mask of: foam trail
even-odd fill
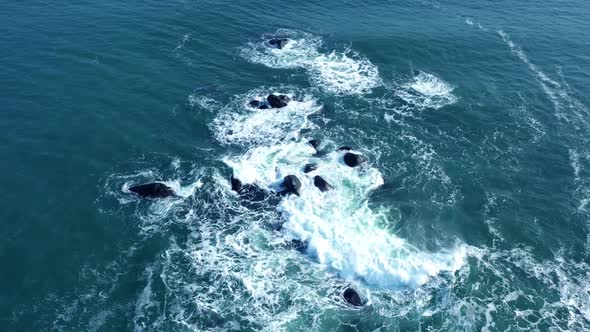
[[[280,191],[283,176],[295,174],[302,181],[301,196],[290,195],[281,200],[278,209],[285,220],[282,231],[286,238],[305,242],[307,246],[306,252],[322,264],[339,272],[342,277],[349,279],[360,278],[371,284],[388,288],[422,285],[441,272],[458,270],[462,265],[465,253],[464,249],[460,247],[453,251],[434,253],[422,252],[410,245],[404,240],[391,234],[379,226],[387,223],[384,211],[374,211],[368,206],[367,197],[371,191],[384,183],[379,170],[368,166],[361,170],[346,166],[342,161],[343,152],[333,152],[321,158],[312,157],[315,151],[307,142],[291,142],[251,149],[242,157],[236,159],[226,158],[225,162],[234,169],[234,175],[245,183],[254,183],[267,190]],[[334,190],[324,193],[314,187],[312,177],[319,174],[334,186]],[[318,170],[308,174],[303,173],[304,164],[314,162],[318,164]]]
[[[561,104],[559,98],[559,91],[557,90],[561,88],[559,83],[555,81],[550,78],[534,64],[531,62],[520,46],[516,45],[510,38],[508,34],[501,30],[499,30],[498,33],[509,47],[514,54],[528,66],[530,70],[534,73],[537,80],[554,105],[556,109],[561,109]]]
[[[567,143],[576,189],[574,195],[579,201],[578,212],[587,213],[586,207],[590,200],[590,182],[579,175],[583,169],[581,162],[580,154],[590,155],[587,147],[590,142],[588,136],[590,129],[590,123],[588,120],[590,113],[587,107],[579,100],[575,97],[564,78],[560,68],[558,68],[558,73],[562,80],[561,84],[551,78],[538,67],[530,61],[528,57],[521,47],[513,42],[510,38],[508,34],[501,30],[498,33],[511,50],[520,60],[526,64],[545,93],[553,105],[556,116],[564,128],[561,130],[575,135],[573,141],[569,135],[564,141]],[[588,220],[586,226],[588,233],[586,248],[587,252],[590,252],[590,220]],[[577,145],[582,142],[581,146]]]

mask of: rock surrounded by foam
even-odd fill
[[[287,106],[287,105],[290,100],[289,96],[284,95],[280,95],[270,94],[267,98],[267,100],[269,104],[272,108],[281,108]]]
[[[281,108],[279,112],[270,112],[261,108],[267,104],[261,100],[266,99],[267,89],[258,89],[238,97],[220,110],[210,126],[217,140],[224,144],[241,144],[246,145],[263,144],[272,144],[290,138],[298,137],[300,131],[305,129],[309,130],[317,127],[307,118],[312,114],[321,111],[322,107],[310,96],[301,92],[296,101],[291,94],[281,94],[291,99],[286,106]]]
[[[428,281],[432,277],[443,271],[454,271],[462,265],[465,252],[460,248],[455,251],[432,253],[421,252],[390,232],[377,225],[387,224],[384,211],[370,209],[367,200],[370,192],[384,183],[379,170],[369,166],[362,172],[342,164],[341,153],[337,152],[330,153],[321,158],[313,158],[314,149],[306,142],[291,142],[254,148],[241,157],[225,160],[243,182],[256,183],[267,190],[280,191],[284,175],[296,175],[301,181],[300,197],[294,195],[283,197],[278,206],[278,210],[285,220],[281,231],[288,240],[295,240],[306,243],[305,252],[322,264],[337,271],[344,278],[361,278],[371,284],[387,288],[419,285]],[[333,188],[330,195],[325,195],[314,188],[313,179],[302,172],[303,168],[312,158],[319,164],[320,175],[332,184]]]
[[[138,195],[143,197],[156,198],[163,198],[172,196],[176,195],[173,189],[162,183],[158,182],[153,183],[149,183],[133,186],[129,188],[129,192],[130,191]]]
[[[321,192],[325,192],[330,190],[334,188],[325,180],[320,176],[314,176],[313,180],[314,186],[318,188]]]
[[[281,192],[283,193],[293,193],[297,195],[300,195],[301,182],[300,181],[295,175],[289,175],[285,177],[283,181],[283,186],[287,189],[283,191]]]
[[[346,302],[347,302],[353,306],[358,307],[363,306],[364,302],[362,298],[358,292],[355,289],[351,287],[347,287],[344,291],[342,295]]]
[[[322,43],[320,38],[306,33],[288,30],[279,30],[276,35],[289,36],[289,42],[280,49],[264,41],[248,44],[242,51],[242,56],[253,63],[260,63],[272,68],[294,68],[301,67],[306,69],[310,77],[311,83],[330,93],[350,95],[370,93],[372,89],[382,84],[377,67],[366,58],[351,50],[345,50],[341,52],[334,51],[328,54],[322,54],[318,50]]]
[[[356,167],[360,165],[365,161],[364,157],[358,154],[347,152],[343,157],[344,163],[350,167]]]
[[[272,38],[268,40],[268,42],[269,44],[279,49],[281,49],[286,46],[289,42],[289,39],[285,38]]]

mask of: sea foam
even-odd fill
[[[453,93],[454,87],[450,84],[435,76],[435,75],[423,72],[420,72],[408,82],[402,84],[398,87],[395,88],[395,94],[408,103],[414,105],[420,109],[424,109],[428,108],[435,109],[439,109],[445,106],[456,103],[458,99]]]
[[[272,68],[303,68],[307,70],[312,84],[330,93],[344,95],[349,95],[370,93],[372,89],[382,84],[377,67],[366,58],[349,49],[339,52],[334,51],[325,54],[318,51],[323,42],[319,37],[306,33],[290,30],[278,30],[275,34],[263,35],[263,40],[255,43],[250,43],[242,49],[241,54],[244,58],[254,63],[259,63]],[[278,49],[267,44],[266,40],[272,37],[289,38],[289,42],[283,49]]]

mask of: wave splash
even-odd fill
[[[224,144],[238,144],[247,145],[278,142],[285,139],[298,138],[300,130],[310,130],[316,127],[309,119],[312,114],[320,112],[322,107],[318,105],[317,100],[304,91],[288,88],[259,88],[239,96],[220,110],[210,126],[217,140]],[[260,100],[268,97],[269,91],[278,94],[286,94],[292,99],[287,106],[278,110],[253,108],[247,104],[252,100]]]
[[[342,162],[343,152],[335,151],[321,157],[314,156],[315,150],[305,141],[297,141],[253,148],[244,155],[236,158],[228,158],[224,160],[234,171],[234,175],[244,183],[254,184],[269,191],[280,191],[283,177],[287,175],[295,175],[302,181],[301,196],[292,195],[281,199],[278,209],[285,221],[280,230],[287,240],[296,240],[306,243],[305,252],[323,265],[338,272],[340,276],[349,279],[360,278],[370,284],[386,288],[415,287],[428,282],[429,278],[446,271],[452,272],[462,267],[465,254],[464,249],[460,247],[453,251],[434,253],[421,252],[382,227],[388,224],[385,210],[372,210],[367,200],[370,192],[383,184],[383,179],[379,171],[371,166],[361,170],[348,167]],[[319,175],[331,184],[335,189],[325,193],[320,192],[313,184],[314,175]],[[308,163],[316,163],[319,169],[306,175],[302,169]]]

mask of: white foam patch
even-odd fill
[[[249,61],[262,64],[272,68],[303,68],[307,70],[312,84],[321,88],[329,93],[347,95],[371,93],[372,89],[382,84],[377,67],[364,57],[353,51],[349,50],[342,52],[333,51],[327,54],[320,53],[319,48],[322,43],[321,39],[310,34],[289,30],[280,30],[273,34],[263,36],[263,41],[256,43],[250,43],[242,50],[241,55]],[[289,42],[281,50],[267,44],[266,40],[273,37],[288,38]]]
[[[459,99],[452,93],[455,87],[432,74],[420,72],[408,82],[395,89],[395,94],[408,103],[414,105],[420,109],[430,108],[435,109],[439,109],[445,106],[456,103]]]
[[[219,142],[226,144],[240,144],[249,145],[263,143],[267,144],[298,137],[301,130],[315,128],[315,125],[307,118],[312,114],[319,112],[322,108],[315,99],[304,94],[296,97],[293,92],[275,90],[274,94],[285,94],[291,96],[291,100],[286,107],[278,109],[261,109],[249,107],[248,103],[252,100],[262,100],[269,94],[269,90],[263,90],[259,89],[237,98],[220,111],[211,124],[212,131]]]
[[[411,246],[404,240],[391,234],[381,226],[387,223],[384,211],[374,211],[368,206],[367,197],[371,191],[383,184],[382,176],[377,169],[365,165],[361,168],[351,168],[345,165],[342,160],[343,152],[334,152],[320,158],[313,157],[315,150],[305,142],[293,142],[264,147],[253,148],[240,158],[223,160],[234,170],[234,175],[245,183],[254,183],[267,190],[280,191],[283,177],[287,175],[296,175],[302,183],[301,196],[290,195],[281,200],[278,208],[285,220],[282,231],[286,238],[307,242],[307,253],[327,267],[338,271],[341,276],[348,279],[360,278],[371,284],[382,287],[393,288],[407,286],[414,287],[426,283],[432,277],[444,271],[455,271],[463,265],[465,250],[460,247],[453,251],[433,253],[422,252]],[[320,175],[335,188],[323,194],[312,184],[314,175]],[[307,174],[303,173],[304,165],[310,162],[318,163],[318,170]]]
[[[142,222],[138,225],[144,235],[158,231],[168,221],[168,217],[177,212],[184,209],[190,200],[202,185],[202,169],[194,168],[193,164],[184,163],[177,158],[173,158],[167,166],[163,166],[159,169],[153,168],[146,168],[135,172],[124,174],[113,174],[106,180],[103,196],[98,199],[106,202],[114,198],[120,205],[135,209],[135,215]],[[142,198],[128,190],[132,186],[152,182],[160,182],[173,189],[175,196],[154,199]],[[143,167],[144,161],[138,160],[134,166]]]
[[[343,53],[339,53],[333,52],[326,55],[320,55],[314,59],[309,69],[312,83],[329,92],[335,94],[345,94],[345,95],[370,93],[372,89],[381,85],[381,80],[379,76],[378,68],[367,59],[354,52],[351,51]]]

